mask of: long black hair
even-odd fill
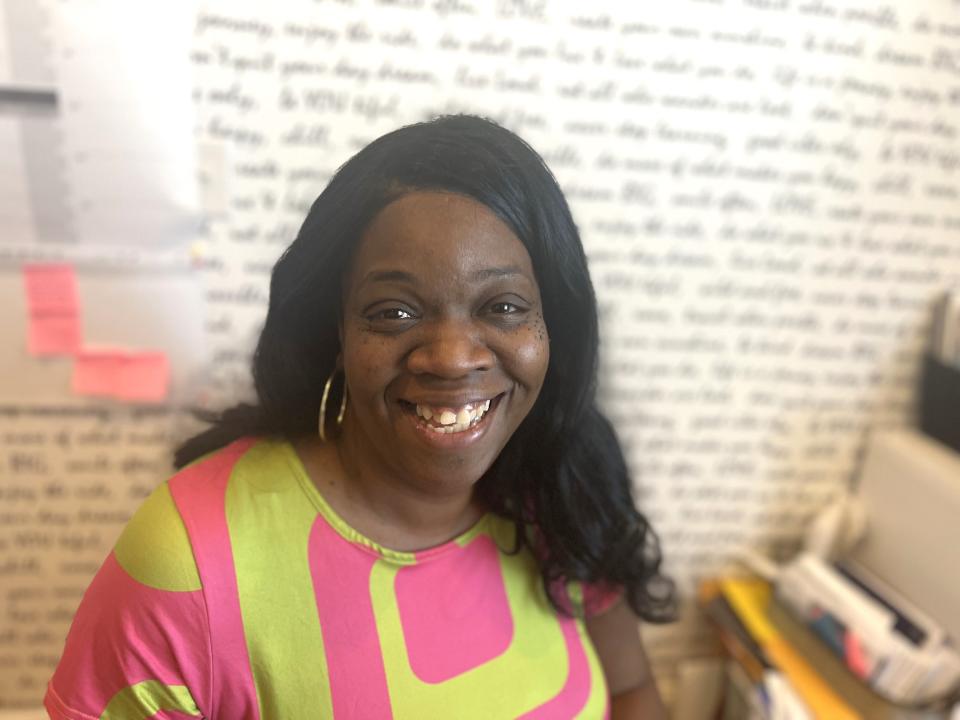
[[[316,432],[322,385],[337,364],[342,280],[362,231],[383,207],[407,193],[419,190],[438,190],[466,195],[490,208],[522,241],[530,255],[540,289],[551,348],[549,367],[538,400],[491,468],[476,484],[477,497],[494,512],[515,522],[518,548],[528,544],[537,556],[546,592],[557,608],[569,607],[558,588],[568,579],[622,588],[626,600],[641,618],[656,622],[672,619],[675,608],[673,584],[660,573],[661,557],[658,540],[647,520],[634,506],[628,469],[613,428],[595,406],[598,336],[596,301],[580,237],[563,194],[541,157],[522,139],[489,120],[457,114],[404,127],[375,140],[343,165],[313,204],[297,236],[273,268],[267,317],[254,355],[253,374],[258,402],[235,406],[216,417],[213,427],[185,442],[175,453],[177,467],[247,434],[293,437]]]

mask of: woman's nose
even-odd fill
[[[444,378],[460,378],[473,372],[490,369],[496,362],[495,355],[485,341],[481,331],[472,321],[457,319],[446,319],[432,322],[423,329],[424,333],[417,345],[409,354],[407,358],[408,369],[415,374],[428,374]]]

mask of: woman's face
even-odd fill
[[[367,472],[383,473],[426,491],[445,494],[467,491],[491,465],[534,404],[542,385],[549,361],[549,341],[531,260],[522,242],[485,206],[464,196],[439,192],[413,192],[390,204],[377,215],[362,236],[345,284],[342,347],[349,400],[340,449]]]

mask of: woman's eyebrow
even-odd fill
[[[367,273],[361,281],[361,285],[370,282],[402,282],[410,284],[416,284],[417,280],[415,276],[408,272],[400,270],[374,270]]]
[[[505,267],[497,267],[485,268],[475,272],[469,278],[471,282],[478,283],[492,279],[496,279],[520,275],[526,275],[519,266],[507,266]]]

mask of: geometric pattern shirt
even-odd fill
[[[416,553],[389,550],[357,533],[332,510],[307,475],[290,443],[279,439],[245,438],[188,466],[155,490],[132,518],[84,596],[68,636],[63,656],[48,686],[44,705],[52,718],[66,720],[164,718],[201,718],[274,720],[461,719],[465,720],[603,718],[609,713],[608,693],[600,665],[581,618],[558,613],[546,599],[534,557],[525,549],[512,555],[513,524],[489,512],[464,534],[440,546]],[[584,603],[582,588],[569,585],[571,602]],[[598,612],[616,597],[587,599]]]

